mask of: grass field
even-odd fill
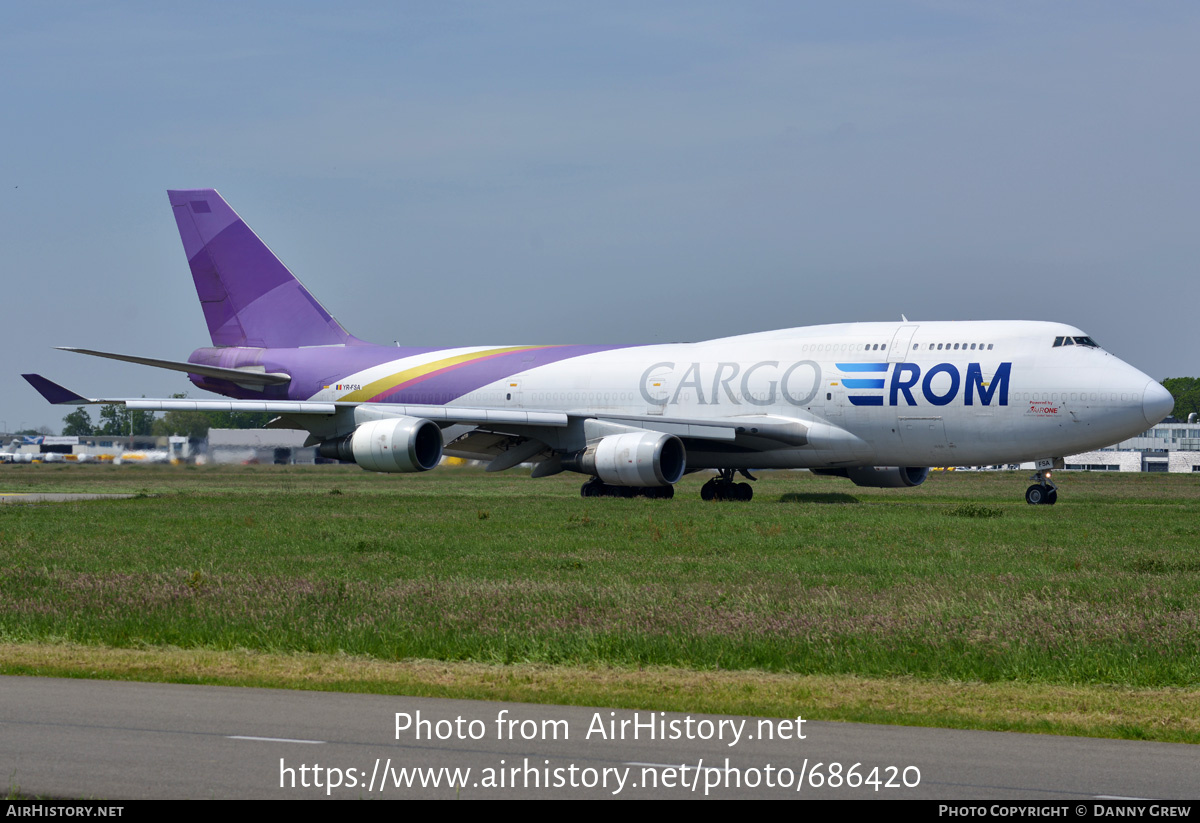
[[[0,671],[365,690],[744,713],[897,722],[1200,741],[1200,478],[1180,475],[1060,474],[1059,505],[1028,507],[1022,473],[937,473],[917,490],[861,489],[844,480],[794,472],[763,473],[752,503],[702,503],[699,475],[684,480],[674,501],[580,499],[577,475],[540,479],[457,468],[406,476],[373,475],[352,467],[1,466],[0,491],[134,492],[135,499],[0,506]]]

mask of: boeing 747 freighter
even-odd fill
[[[72,351],[184,372],[196,386],[232,399],[85,398],[38,375],[24,375],[52,404],[123,404],[131,410],[234,410],[275,412],[274,427],[304,429],[322,454],[380,472],[416,472],[434,469],[444,454],[486,461],[491,472],[531,462],[535,478],[572,470],[588,477],[582,495],[670,497],[685,472],[716,471],[700,492],[705,499],[749,499],[752,469],[802,469],[843,476],[862,486],[911,487],[925,482],[931,467],[1035,462],[1039,470],[1025,497],[1030,504],[1054,504],[1058,494],[1049,474],[1065,455],[1091,450],[1137,435],[1171,413],[1174,399],[1158,382],[1101,348],[1085,331],[1066,324],[1028,321],[873,322],[803,327],[683,344],[645,345],[501,345],[435,349],[373,345],[348,334],[213,189],[168,192],[213,345],[195,350],[186,362],[81,349]]]

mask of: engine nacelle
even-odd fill
[[[868,466],[842,469],[811,470],[815,474],[847,477],[860,487],[897,488],[920,486],[928,477],[931,470],[927,467],[908,467]]]
[[[399,417],[367,422],[357,428],[350,436],[320,443],[319,452],[322,456],[355,462],[363,468],[372,471],[389,473],[427,471],[437,466],[442,456],[443,442],[440,428],[430,420],[410,417]]]
[[[686,450],[679,438],[669,434],[647,431],[625,433],[606,436],[584,450],[563,460],[564,468],[586,474],[596,475],[606,484],[617,486],[636,487],[671,486],[683,476],[686,466]]]

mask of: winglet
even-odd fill
[[[51,404],[65,404],[80,405],[88,403],[88,399],[81,396],[61,386],[38,374],[23,374],[22,377],[28,382]]]

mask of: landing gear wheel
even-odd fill
[[[631,498],[641,496],[652,499],[671,499],[674,495],[674,486],[648,487],[631,487],[610,485],[603,482],[597,477],[593,477],[582,485],[580,491],[581,497],[604,497]]]
[[[1026,492],[1026,502],[1032,505],[1054,505],[1057,501],[1057,487],[1051,479],[1051,471],[1047,468],[1041,468],[1029,478],[1038,482],[1028,488]]]
[[[744,470],[721,469],[718,477],[712,478],[701,487],[701,498],[706,501],[720,501],[729,500],[748,501],[752,499],[754,489],[747,483],[733,483],[734,473],[739,472],[749,479],[755,479]]]

